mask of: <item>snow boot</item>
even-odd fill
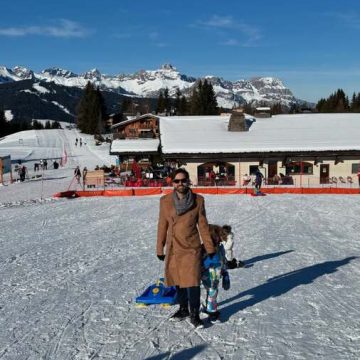
[[[204,328],[204,324],[202,320],[200,319],[199,315],[199,311],[193,311],[195,312],[191,312],[190,317],[190,321],[193,326],[198,329],[200,328]]]
[[[187,306],[180,306],[179,310],[174,313],[170,318],[170,321],[172,321],[176,322],[181,321],[188,317],[190,314]]]
[[[216,323],[220,322],[220,313],[219,311],[215,311],[217,312],[209,313],[209,321],[212,323]]]

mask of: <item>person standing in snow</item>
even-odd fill
[[[79,185],[80,183],[81,175],[81,171],[79,166],[77,166],[74,171],[74,175],[78,183]]]
[[[255,173],[255,193],[259,193],[261,188],[262,182],[264,177],[263,175],[257,167],[257,169]]]
[[[86,181],[87,171],[88,173],[87,167],[84,167],[83,170],[83,186],[85,190]]]
[[[160,210],[158,223],[157,240],[157,244],[156,248],[158,260],[165,261],[165,282],[166,286],[176,286],[177,292],[177,298],[180,308],[172,315],[171,320],[176,321],[183,320],[189,316],[191,322],[194,327],[202,327],[203,323],[199,316],[200,306],[200,289],[202,248],[201,238],[206,252],[212,258],[216,251],[211,238],[205,211],[204,198],[201,196],[192,192],[190,188],[190,184],[189,173],[184,169],[179,168],[172,175],[172,181],[174,189],[171,193],[164,196],[160,199]],[[164,247],[166,251],[164,256]]]

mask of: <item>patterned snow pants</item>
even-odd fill
[[[221,276],[221,268],[215,268],[211,267],[202,273],[201,279],[204,286],[206,290],[206,297],[204,305],[206,312],[213,313],[217,311],[218,304],[217,303],[218,290],[220,282]]]

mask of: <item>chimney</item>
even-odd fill
[[[244,112],[242,108],[238,108],[233,110],[230,117],[228,127],[228,131],[240,132],[247,131],[248,131],[248,127],[247,126]]]

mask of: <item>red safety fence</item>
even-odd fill
[[[128,188],[112,190],[77,191],[66,191],[55,194],[54,197],[61,198],[91,197],[96,196],[137,196],[160,195],[164,195],[174,191],[170,188],[155,187],[149,188],[133,187],[135,188]],[[267,194],[360,194],[360,188],[345,188],[333,187],[311,188],[279,187],[265,187],[260,190]],[[194,193],[215,195],[246,194],[251,194],[255,191],[251,188],[235,188],[213,187],[194,187],[192,189]]]

